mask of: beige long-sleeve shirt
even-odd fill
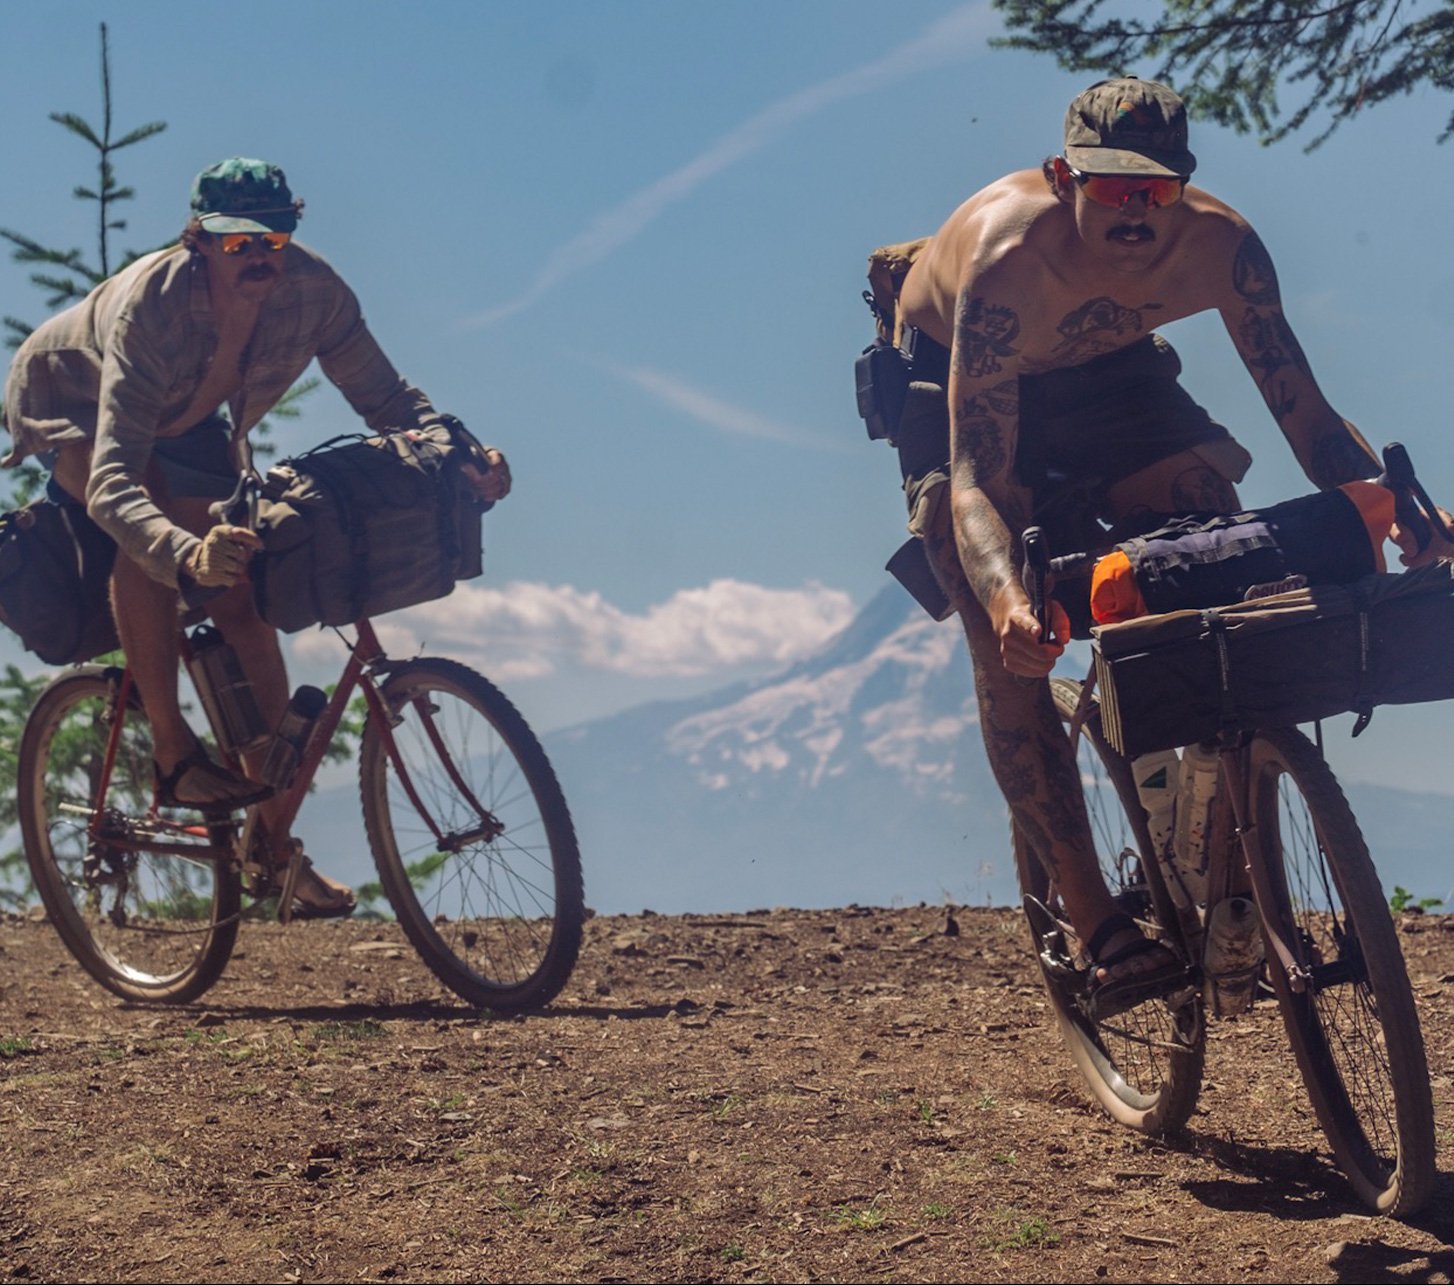
[[[175,586],[179,569],[199,541],[167,519],[146,491],[144,480],[155,439],[180,432],[218,408],[207,408],[199,418],[192,404],[218,345],[204,266],[179,245],[145,256],[98,286],[85,300],[47,320],[30,335],[15,356],[5,387],[6,421],[14,443],[3,464],[12,467],[27,456],[71,443],[94,441],[87,501],[90,514],[127,554],[157,580]],[[286,273],[264,305],[244,359],[241,390],[229,401],[235,447],[299,378],[313,358],[371,429],[423,426],[439,418],[425,395],[402,379],[368,330],[353,292],[320,256],[295,241],[286,248]]]

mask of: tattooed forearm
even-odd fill
[[[1249,231],[1238,248],[1233,265],[1233,284],[1238,296],[1252,304],[1264,306],[1278,303],[1280,295],[1276,274],[1270,256],[1255,232]]]
[[[1312,443],[1307,464],[1310,479],[1321,489],[1330,489],[1346,482],[1369,478],[1378,473],[1380,468],[1367,449],[1354,435],[1350,429],[1328,431]]]
[[[966,296],[961,298],[956,317],[955,330],[955,352],[960,371],[971,378],[978,379],[1001,371],[1003,360],[1018,354],[1015,342],[1022,326],[1016,311],[1001,305],[993,305],[978,296]]]
[[[1293,370],[1310,377],[1311,371],[1305,355],[1280,310],[1267,311],[1249,307],[1243,317],[1238,335],[1242,355],[1251,370],[1274,417],[1280,422],[1296,409],[1297,399],[1282,371]]]
[[[964,480],[971,485],[982,486],[985,482],[999,479],[1006,470],[1009,456],[1005,446],[1005,431],[998,420],[985,413],[986,407],[978,398],[970,397],[961,402],[954,420],[956,456],[968,471]]]
[[[959,553],[965,576],[978,602],[987,607],[999,591],[1016,578],[1011,541],[1008,537],[1007,523],[985,500],[968,511],[959,526]]]

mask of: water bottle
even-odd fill
[[[210,721],[224,749],[235,756],[265,745],[270,734],[254,693],[235,652],[215,627],[202,624],[189,637],[189,670]]]
[[[1158,857],[1166,852],[1172,837],[1176,803],[1180,782],[1180,761],[1176,749],[1170,749],[1137,756],[1130,765],[1140,801],[1146,813],[1153,851]]]
[[[1203,966],[1209,1007],[1216,1016],[1227,1017],[1247,1012],[1252,1007],[1264,953],[1256,905],[1247,897],[1233,896],[1218,902],[1211,912],[1203,953]]]
[[[1207,898],[1208,836],[1220,773],[1220,755],[1214,744],[1187,745],[1182,754],[1177,813],[1175,820],[1171,870],[1173,886],[1179,885],[1190,906],[1205,905]]]
[[[262,781],[278,790],[286,789],[291,783],[312,730],[329,701],[326,694],[316,686],[302,685],[292,696],[270,744],[259,776]]]

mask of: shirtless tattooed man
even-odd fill
[[[1038,522],[1061,553],[1092,546],[1056,529],[1067,496],[1073,494],[1100,519],[1124,530],[1148,513],[1237,510],[1235,489],[1251,457],[1180,388],[1178,357],[1152,327],[1215,309],[1302,468],[1320,490],[1380,472],[1362,436],[1329,406],[1284,315],[1274,265],[1254,229],[1229,206],[1186,181],[1194,169],[1182,100],[1164,85],[1128,77],[1099,82],[1076,98],[1067,112],[1063,154],[994,182],[964,202],[920,252],[905,281],[900,302],[916,373],[948,387],[949,467],[921,474],[905,463],[906,485],[931,564],[967,630],[988,757],[1015,820],[1050,873],[1094,965],[1097,1010],[1108,1015],[1163,991],[1181,975],[1169,950],[1146,939],[1111,900],[1098,870],[1075,761],[1049,696],[1047,678],[1071,630],[1063,608],[1056,604],[1055,641],[1043,643],[1019,575],[1021,530]]]

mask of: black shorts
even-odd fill
[[[1016,479],[1032,493],[1032,521],[1043,528],[1052,556],[1089,550],[1111,542],[1105,521],[1108,494],[1116,484],[1156,463],[1189,450],[1202,450],[1208,463],[1232,483],[1241,480],[1252,457],[1180,385],[1181,364],[1173,348],[1158,335],[1150,335],[1128,347],[1077,366],[1019,378],[1020,426],[1013,466]],[[907,340],[913,361],[910,390],[897,439],[911,532],[919,536],[946,519],[949,473],[948,350],[917,330]],[[1071,611],[1078,636],[1087,636],[1088,611]]]

